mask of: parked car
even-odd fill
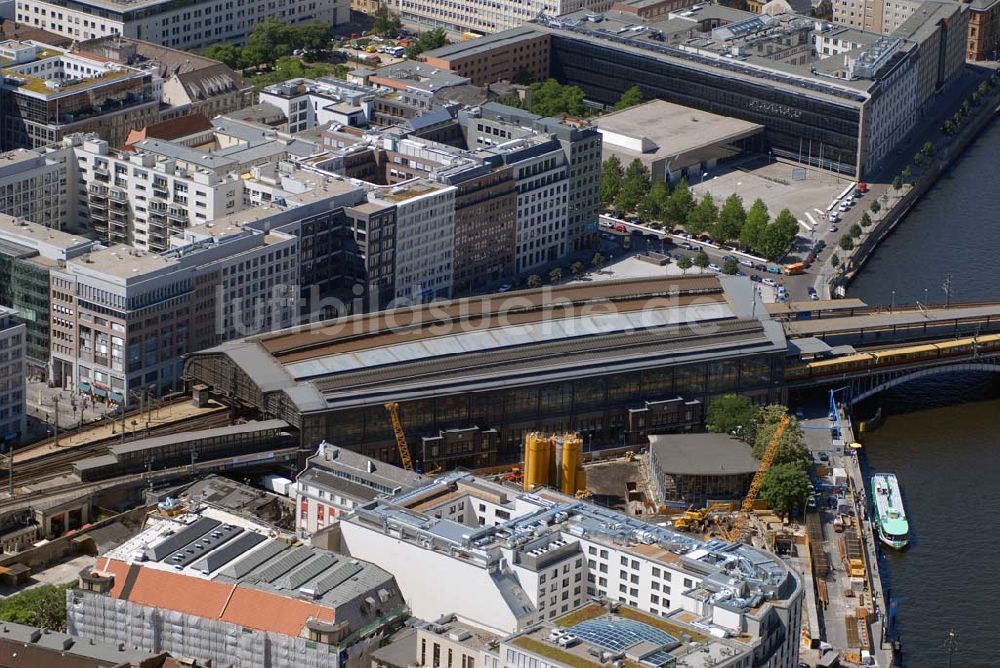
[[[777,274],[781,274],[781,267],[772,265],[767,267],[767,271],[768,273]]]
[[[753,265],[753,269],[760,271],[767,271],[767,265],[760,263],[758,263]]]
[[[707,266],[707,269],[710,271],[717,272],[721,272],[721,267],[716,264],[712,263]]]
[[[739,259],[738,261],[740,265],[741,265],[752,268],[754,267],[753,262],[748,259]]]
[[[760,281],[765,285],[767,285],[771,287],[777,287],[777,282],[772,279],[768,277],[769,278],[764,278]]]
[[[728,262],[730,261],[734,262],[737,262],[737,258],[735,256],[731,255],[726,255],[722,258],[724,262]]]
[[[820,299],[819,295],[815,292],[813,292],[809,294],[810,300],[816,301],[820,300]]]
[[[835,225],[831,225],[828,231],[831,233],[836,233],[838,230],[837,226]]]
[[[687,250],[694,250],[694,246],[691,243],[687,242],[683,242],[679,244],[679,246]]]
[[[750,280],[756,282],[760,282],[763,280],[760,276],[755,274],[751,274],[750,276]]]
[[[829,454],[825,451],[819,451],[818,456],[819,460],[823,462],[825,462],[829,461]]]
[[[503,293],[508,292],[514,287],[510,284],[503,284],[498,287],[498,292]]]

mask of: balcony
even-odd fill
[[[110,199],[116,202],[127,203],[128,199],[127,193],[119,190],[110,190],[108,194]]]

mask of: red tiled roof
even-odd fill
[[[125,143],[128,146],[143,139],[153,138],[167,140],[172,140],[208,130],[213,127],[211,121],[202,114],[190,114],[150,125],[138,130],[131,130]]]
[[[298,636],[310,617],[333,623],[335,617],[333,609],[280,594],[191,576],[134,564],[138,571],[135,580],[125,598],[133,603],[169,610],[290,636]],[[98,563],[98,571],[114,574],[115,580],[110,596],[117,598],[121,597],[130,568],[128,564],[115,560],[108,559]]]

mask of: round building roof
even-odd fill
[[[705,433],[697,434],[653,435],[649,437],[651,455],[656,467],[665,473],[679,475],[737,475],[754,473],[759,466],[759,461],[753,456],[751,446],[740,440],[724,434]]]

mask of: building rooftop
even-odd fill
[[[753,456],[751,447],[743,441],[724,434],[706,433],[697,434],[649,435],[650,450],[656,461],[656,466],[661,470],[671,474],[704,476],[754,473],[759,468],[759,461]]]
[[[552,622],[545,623],[505,639],[503,643],[573,668],[606,668],[609,656],[624,656],[626,666],[653,668],[684,666],[688,668],[726,667],[740,665],[753,653],[749,646],[735,640],[715,637],[673,615],[666,617],[652,615],[632,607],[614,604],[610,608],[592,603]],[[569,632],[579,641],[561,645],[551,637],[555,630]]]
[[[690,153],[722,143],[733,142],[763,131],[764,126],[734,118],[706,112],[660,100],[653,100],[630,108],[597,117],[593,122],[602,133],[605,150],[623,151],[637,155],[647,154],[663,157],[677,156]]]
[[[740,354],[782,351],[786,347],[779,323],[769,321],[763,306],[753,309],[754,295],[748,280],[713,276],[668,277],[569,285],[547,290],[526,290],[502,295],[441,302],[347,317],[224,344],[192,355],[226,356],[254,381],[271,390],[286,390],[303,411],[363,405],[441,392],[504,386],[513,374],[531,375],[537,382],[642,369],[653,363],[680,363]]]
[[[389,495],[412,489],[424,483],[427,479],[421,474],[379,461],[350,450],[332,445],[323,440],[319,446],[316,455],[309,457],[305,468],[298,477],[298,481],[311,482],[326,489],[339,490],[354,498],[369,501],[380,495]]]
[[[191,501],[182,506],[168,503],[160,504],[160,511],[150,515],[141,533],[99,559],[93,572],[115,576],[110,596],[164,610],[175,611],[296,637],[311,620],[346,626],[352,633],[378,620],[402,614],[405,607],[392,575],[377,566],[341,555],[272,537],[273,529],[242,516]]]
[[[5,214],[0,213],[0,251],[18,257],[27,258],[36,256],[43,260],[47,260],[54,266],[57,261],[77,256],[98,245],[96,241],[83,235],[76,235]]]
[[[4,75],[2,86],[48,100],[65,97],[131,78],[141,78],[149,75],[144,71],[89,54],[75,52],[34,42],[9,40],[0,44],[0,71]]]
[[[130,666],[142,666],[146,668],[158,668],[177,665],[164,654],[158,656],[150,653],[120,645],[90,641],[64,633],[6,621],[0,624],[0,666],[13,668],[20,667],[71,668],[119,668]]]
[[[491,572],[502,567],[501,559],[529,570],[541,570],[582,550],[579,540],[606,546],[697,577],[701,582],[683,591],[678,584],[676,593],[739,614],[750,613],[770,601],[786,599],[798,586],[794,577],[778,557],[748,545],[717,540],[706,540],[545,489],[525,494],[458,470],[441,476],[423,486],[355,509],[355,513],[342,521],[389,534],[400,540]],[[506,510],[511,518],[494,526],[471,526],[442,516],[462,498],[470,505],[485,500]],[[705,622],[706,635],[712,626]]]
[[[468,84],[470,80],[447,70],[425,63],[413,61],[405,61],[385,66],[367,73],[370,82],[397,89],[407,89],[432,93],[443,88]]]

